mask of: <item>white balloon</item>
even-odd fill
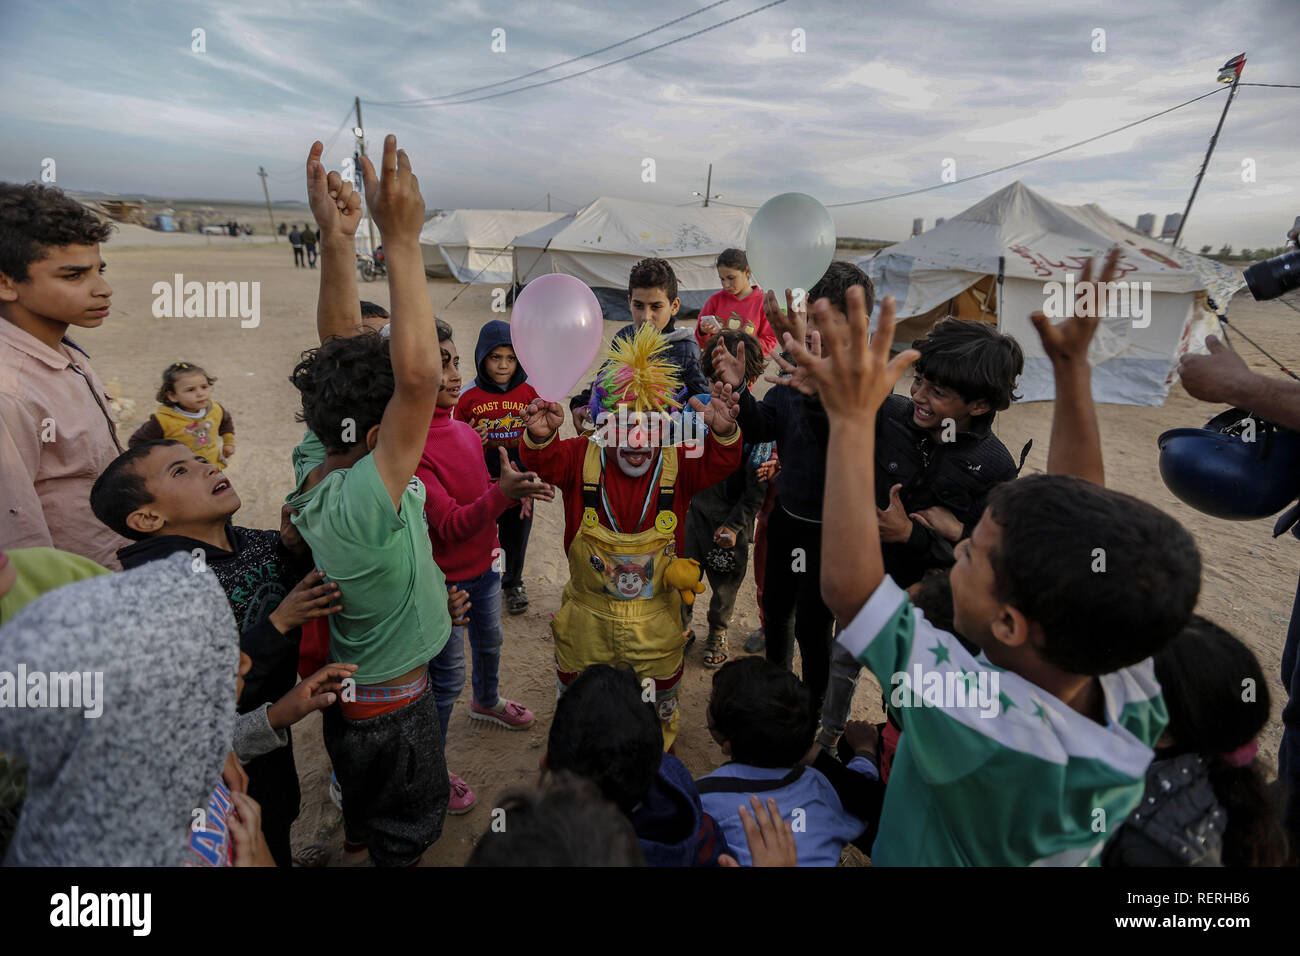
[[[824,206],[811,196],[801,193],[785,193],[770,199],[756,213],[749,226],[745,251],[754,280],[764,289],[774,291],[782,311],[786,308],[784,289],[807,291],[822,278],[833,259],[836,245],[836,234],[833,219]]]

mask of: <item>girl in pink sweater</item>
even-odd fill
[[[765,359],[777,345],[777,338],[765,315],[763,290],[752,282],[752,277],[744,251],[730,247],[719,255],[716,264],[722,290],[709,298],[699,314],[695,335],[702,352],[709,337],[723,330],[740,331],[751,335],[759,341]],[[779,298],[783,291],[777,290]]]
[[[416,475],[426,488],[425,512],[435,561],[446,577],[448,590],[464,589],[470,601],[467,625],[455,626],[442,652],[431,662],[430,671],[445,745],[451,712],[465,681],[465,640],[468,635],[473,660],[470,717],[517,731],[531,727],[535,717],[527,707],[498,695],[498,676],[501,646],[501,562],[496,520],[504,510],[523,497],[552,501],[555,492],[532,473],[521,473],[508,464],[504,448],[500,481],[492,482],[483,458],[481,438],[474,428],[452,417],[461,389],[458,355],[449,324],[437,322],[444,374],[424,453]],[[449,774],[452,789],[448,813],[466,813],[474,806],[475,795],[457,774]]]

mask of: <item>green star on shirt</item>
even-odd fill
[[[1033,716],[1040,718],[1045,724],[1050,724],[1046,713],[1038,701],[1034,699],[1034,711]]]
[[[999,700],[1003,713],[1017,706],[1011,698],[1004,692],[999,692]]]
[[[941,642],[937,642],[936,645],[928,650],[935,655],[935,666],[950,661],[949,649]]]

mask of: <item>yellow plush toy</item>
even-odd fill
[[[678,590],[687,606],[692,606],[696,595],[705,592],[701,567],[698,560],[678,557],[670,562],[664,573],[664,580],[667,585]]]

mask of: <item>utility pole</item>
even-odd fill
[[[1213,152],[1228,111],[1235,96],[1246,59],[1243,53],[1225,63],[1219,74],[1219,82],[1229,82],[1226,78],[1231,72],[1231,89],[1215,130],[1210,141],[1204,160],[1195,180],[1194,185],[1172,243],[1174,249],[1178,246],[1182,233],[1186,226],[1193,203]]]
[[[354,132],[358,141],[359,155],[365,157],[364,127],[362,120],[360,101],[359,96],[355,96],[355,108],[357,123]],[[376,248],[374,232],[374,225],[365,203],[364,185],[362,189],[363,210],[368,224],[370,251],[373,255]],[[358,164],[358,176],[360,176],[360,165]]]
[[[704,200],[703,204],[706,209],[709,205],[709,201],[711,190],[711,180],[712,164],[710,163],[708,167]]]
[[[551,195],[549,192],[546,194],[547,202],[547,211],[550,212],[551,210]]]
[[[271,222],[271,231],[274,241],[278,243],[277,227],[274,218],[266,180],[268,175],[260,165],[258,174],[261,178],[269,217]]]

